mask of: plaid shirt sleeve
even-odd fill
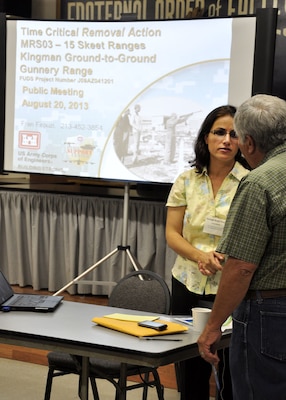
[[[253,263],[258,265],[265,251],[266,246],[271,234],[269,227],[267,211],[268,209],[267,205],[268,201],[264,188],[252,181],[247,180],[247,178],[241,182],[231,205],[224,229],[223,235],[218,245],[217,250],[218,251],[232,257],[242,260],[246,262]]]

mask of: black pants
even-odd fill
[[[179,363],[178,367],[180,383],[181,400],[209,400],[210,393],[209,382],[212,371],[211,365],[205,361],[200,357],[196,357]],[[172,315],[189,315],[191,312],[191,308],[199,306],[211,308],[215,297],[214,295],[198,295],[191,292],[181,283],[172,277]],[[229,366],[229,353],[228,349],[218,350],[218,355],[220,359],[218,370],[221,392],[216,394],[216,400],[232,400],[232,393],[231,380]]]

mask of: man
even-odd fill
[[[217,251],[227,255],[227,260],[224,266],[212,313],[205,329],[198,340],[200,355],[207,361],[216,365],[218,358],[215,350],[221,336],[221,326],[228,316],[233,312],[233,330],[230,348],[230,363],[233,385],[233,400],[281,400],[286,398],[286,102],[276,97],[267,95],[255,95],[239,107],[233,122],[239,138],[239,147],[253,170],[241,181],[232,203]]]
[[[124,163],[125,159],[128,155],[129,139],[129,135],[130,135],[132,131],[132,127],[130,123],[130,109],[127,109],[120,117],[114,132],[114,147],[117,154],[120,160]]]
[[[133,157],[132,162],[135,163],[139,154],[139,148],[141,135],[142,129],[142,119],[140,115],[141,107],[138,103],[134,107],[134,113],[130,119],[130,121],[132,128],[133,138],[134,142],[133,147]]]
[[[178,117],[176,113],[172,113],[170,117],[165,117],[166,136],[165,145],[165,151],[164,162],[167,164],[172,163],[175,161],[176,149],[176,126],[186,121],[193,113],[191,113],[184,115]]]

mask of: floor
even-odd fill
[[[47,367],[30,363],[20,361],[4,359],[0,359],[0,365],[1,375],[0,373],[1,400],[37,400],[44,399],[44,395],[47,373]],[[78,386],[78,377],[74,375],[67,375],[69,376],[59,377],[54,379],[50,400],[78,400],[77,390]],[[103,380],[98,380],[97,384],[100,398],[103,400],[115,400],[115,390],[112,384]],[[164,392],[165,396],[165,400],[179,400],[179,393],[174,389],[168,389],[166,388]],[[131,390],[127,395],[127,400],[141,400],[142,389]],[[156,390],[151,387],[148,392],[148,400],[157,400]],[[93,399],[91,390],[89,393],[89,399]]]

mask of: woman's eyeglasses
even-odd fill
[[[230,137],[234,139],[238,139],[238,136],[235,130],[233,130],[227,131],[226,129],[222,128],[218,128],[218,129],[212,130],[209,132],[215,134],[213,135],[222,136],[220,137],[227,135],[225,134],[229,133]]]

